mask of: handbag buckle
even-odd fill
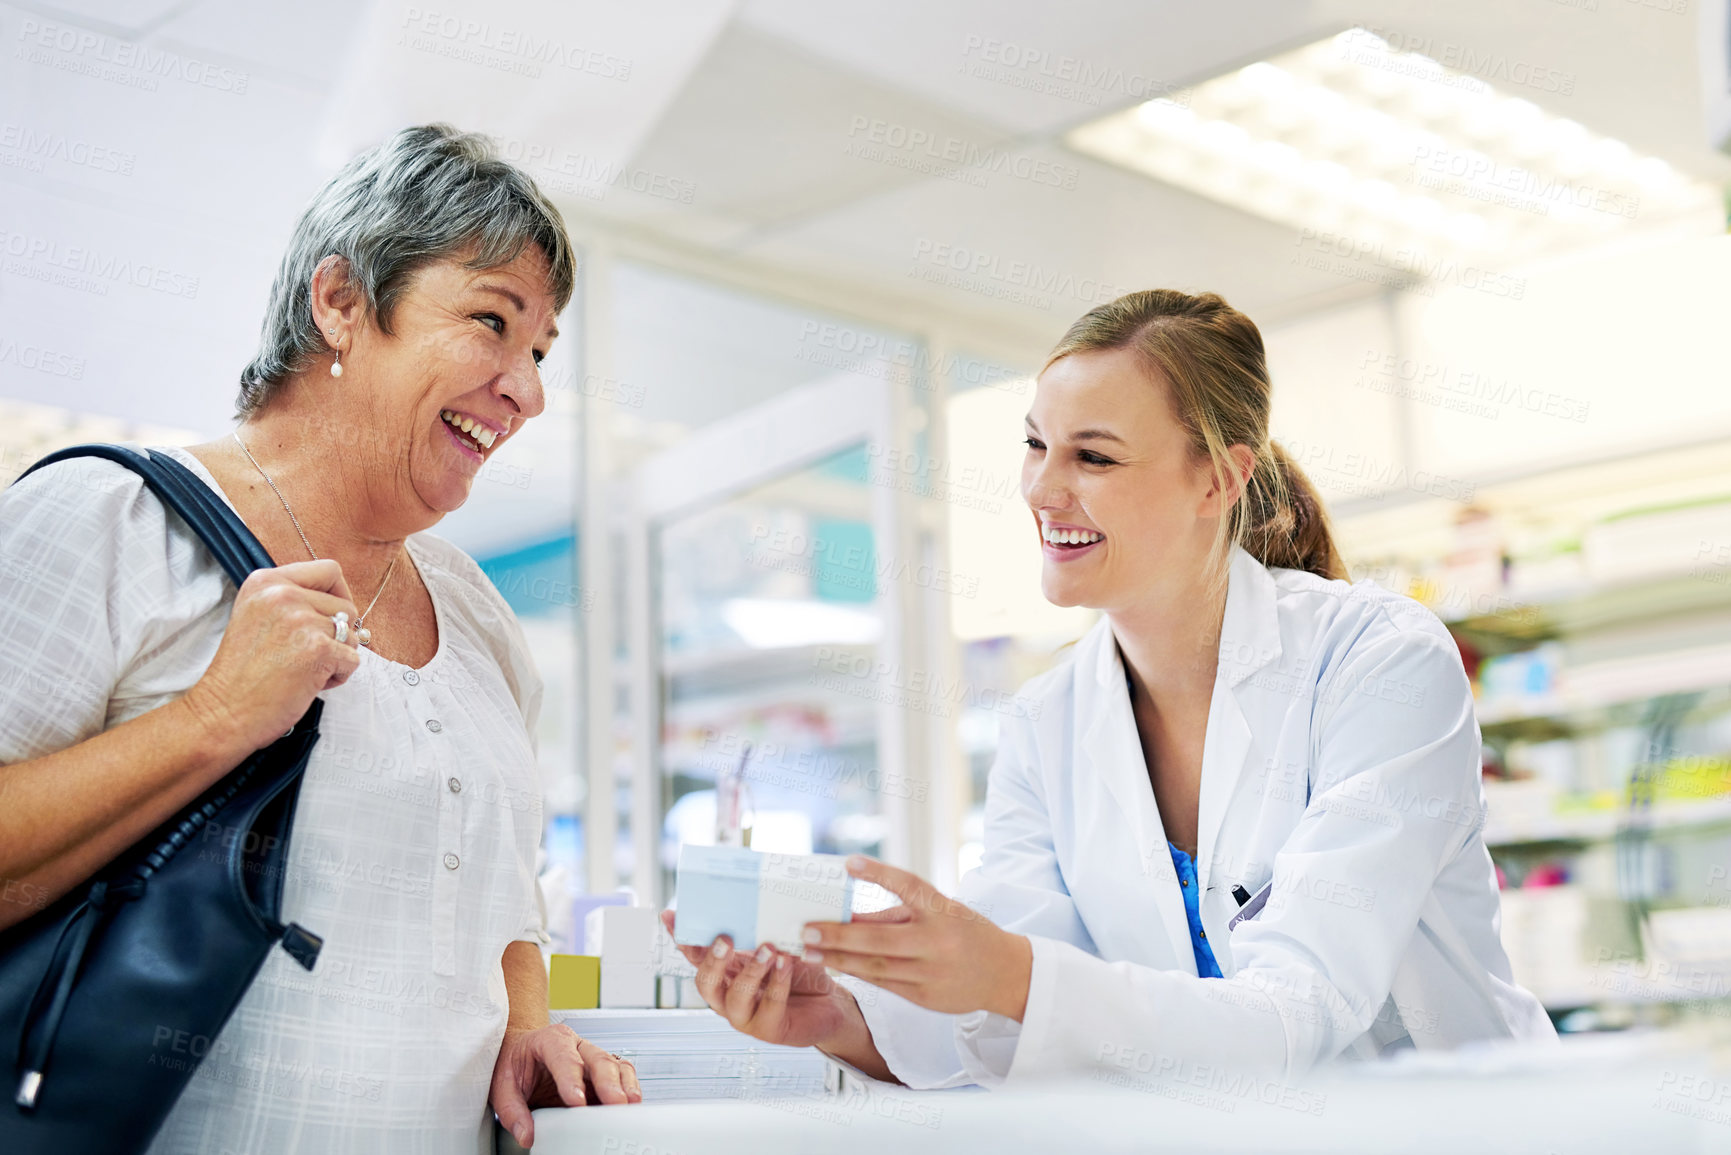
[[[323,945],[323,939],[296,923],[290,923],[285,927],[281,940],[281,947],[308,972],[313,969]]]

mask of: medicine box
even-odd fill
[[[846,871],[844,856],[767,853],[742,848],[684,845],[680,852],[676,888],[675,942],[708,947],[719,934],[729,935],[736,950],[755,950],[760,943],[770,943],[789,953],[803,957],[803,924],[813,921],[850,921],[855,881]]]
[[[600,971],[601,960],[597,956],[553,954],[550,960],[549,987],[549,1009],[593,1009],[599,1007]]]
[[[654,942],[657,929],[657,913],[646,907],[602,906],[588,912],[585,921],[585,941],[588,948],[600,957],[600,1008],[651,1008],[655,1006]]]

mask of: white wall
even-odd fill
[[[1518,302],[1455,289],[1409,311],[1414,356],[1443,367],[1456,380],[1466,373],[1473,391],[1450,391],[1480,411],[1458,412],[1429,405],[1414,423],[1416,455],[1433,469],[1462,476],[1526,468],[1629,448],[1731,432],[1731,379],[1726,346],[1731,327],[1731,237],[1696,235],[1526,270],[1524,297]]]
[[[1453,287],[1399,295],[1392,309],[1382,299],[1339,309],[1265,331],[1274,388],[1273,431],[1305,467],[1329,502],[1375,503],[1377,490],[1465,494],[1495,476],[1731,433],[1731,363],[1726,347],[1731,320],[1731,236],[1702,234],[1697,226],[1693,235],[1650,236],[1615,250],[1590,252],[1508,271],[1496,293]]]

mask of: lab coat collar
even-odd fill
[[[1196,866],[1200,890],[1209,888],[1218,836],[1252,750],[1250,726],[1236,694],[1240,684],[1281,655],[1276,585],[1268,570],[1240,547],[1234,546],[1229,561],[1227,598],[1223,618],[1216,681],[1209,708],[1199,806]],[[1096,779],[1112,793],[1134,836],[1144,872],[1166,880],[1171,874],[1164,826],[1156,808],[1131,709],[1123,662],[1109,619],[1102,619],[1080,647],[1095,684],[1089,716],[1078,719],[1083,749]],[[1155,886],[1154,902],[1178,960],[1190,960],[1188,923],[1176,884]]]
[[[1181,972],[1197,973],[1188,937],[1188,922],[1141,749],[1119,651],[1108,619],[1103,618],[1083,641],[1074,675],[1077,689],[1078,785],[1088,790],[1103,790],[1110,801],[1088,809],[1115,829],[1099,830],[1091,840],[1095,854],[1115,846],[1121,854],[1134,855],[1134,870],[1141,883],[1129,888],[1112,916],[1116,924],[1111,935],[1095,930],[1095,942],[1117,940],[1112,957],[1166,960]],[[1101,685],[1091,685],[1100,670],[1108,671]]]
[[[1277,602],[1277,588],[1273,577],[1262,564],[1240,547],[1234,545],[1230,565],[1228,598],[1223,623],[1218,676],[1235,689],[1248,677],[1279,658],[1282,651]]]
[[[1218,837],[1248,764],[1255,759],[1249,722],[1240,699],[1240,688],[1258,671],[1279,659],[1282,651],[1275,579],[1265,567],[1240,547],[1234,546],[1230,565],[1227,603],[1223,617],[1220,651],[1205,740],[1204,763],[1199,800],[1197,866],[1199,890],[1207,892],[1215,864],[1224,862],[1229,871],[1244,865],[1224,860],[1218,851]]]

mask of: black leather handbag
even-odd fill
[[[0,1151],[8,1155],[118,1155],[144,1151],[274,946],[278,944],[311,971],[323,942],[305,929],[279,920],[291,824],[303,773],[317,737],[322,703],[316,699],[288,735],[257,751],[183,810],[60,900],[0,934],[0,1046],[14,1050],[13,1101],[0,1107]],[[81,445],[50,454],[26,472],[72,457],[102,457],[131,469],[204,543],[237,587],[252,570],[275,564],[251,532],[195,474],[165,454],[150,456],[115,445]]]

